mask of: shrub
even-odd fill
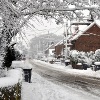
[[[95,52],[95,61],[100,61],[100,49],[97,49]]]
[[[0,88],[0,100],[21,100],[21,84],[17,83],[19,84],[17,84],[13,86],[11,86]]]

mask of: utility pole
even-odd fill
[[[65,60],[67,60],[68,56],[68,36],[70,31],[69,31],[71,23],[69,18],[67,22],[66,20],[65,26],[66,32],[66,36],[65,41],[66,39],[65,50]]]
[[[67,37],[68,31],[67,26],[68,28],[67,23],[65,23],[65,30],[66,28],[65,33],[66,35],[65,40],[66,44],[65,42],[65,61],[67,58]]]
[[[50,39],[49,32],[48,30],[48,48],[50,44]]]

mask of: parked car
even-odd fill
[[[95,71],[100,70],[100,62],[94,62],[94,63],[91,67],[92,70]]]

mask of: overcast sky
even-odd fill
[[[21,40],[21,42],[22,40],[25,45],[27,41],[28,44],[30,40],[31,39],[36,36],[38,36],[44,34],[53,33],[57,35],[63,35],[63,34],[66,30],[65,24],[66,23],[57,25],[55,19],[49,19],[47,20],[43,17],[39,16],[35,16],[29,20],[27,25],[25,25],[25,27],[23,29],[22,33],[23,37],[23,38],[20,38],[22,37],[17,35],[18,39],[17,37],[17,41]],[[85,16],[89,15],[89,11],[85,11],[87,10],[83,11],[83,12]],[[24,32],[25,34],[24,36],[23,34]],[[23,39],[24,38],[24,41]]]
[[[58,34],[58,35],[62,34],[63,29],[63,25],[61,24],[57,25],[55,21],[55,19],[51,19],[45,20],[45,18],[41,17],[33,17],[35,18],[31,19],[29,23],[31,23],[27,25],[31,27],[28,27],[28,30],[25,29],[25,32],[31,34],[33,34],[37,36],[37,35],[46,34],[47,34],[49,30],[49,34],[50,33]]]
[[[65,28],[63,24],[61,24],[57,25],[54,19],[45,20],[45,18],[41,17],[37,17],[39,16],[35,17],[30,20],[29,21],[27,25],[23,28],[22,32],[22,36],[18,34],[17,35],[17,39],[14,39],[14,41],[22,41],[24,45],[25,44],[27,47],[26,43],[27,41],[27,45],[30,41],[30,39],[34,38],[36,36],[38,36],[44,34],[48,34],[53,33],[57,35],[63,35]],[[24,32],[25,34],[26,35],[23,34]],[[23,37],[23,38],[20,37],[24,36]]]

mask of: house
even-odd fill
[[[65,56],[65,52],[66,42],[64,38],[63,40],[62,40],[55,45],[55,58],[64,58]],[[70,50],[70,47],[72,44],[68,42],[67,45],[67,49]]]
[[[54,44],[51,44],[45,51],[45,56],[47,57],[54,56],[54,53],[55,49]]]
[[[80,31],[79,29],[79,32],[75,35],[70,37],[70,40],[72,44],[71,46],[71,50],[75,50],[87,52],[94,51],[98,49],[100,49],[100,21],[96,21],[92,23],[83,30]]]
[[[61,58],[64,54],[65,43],[64,42],[66,41],[62,40],[56,44],[55,47],[55,58]]]

